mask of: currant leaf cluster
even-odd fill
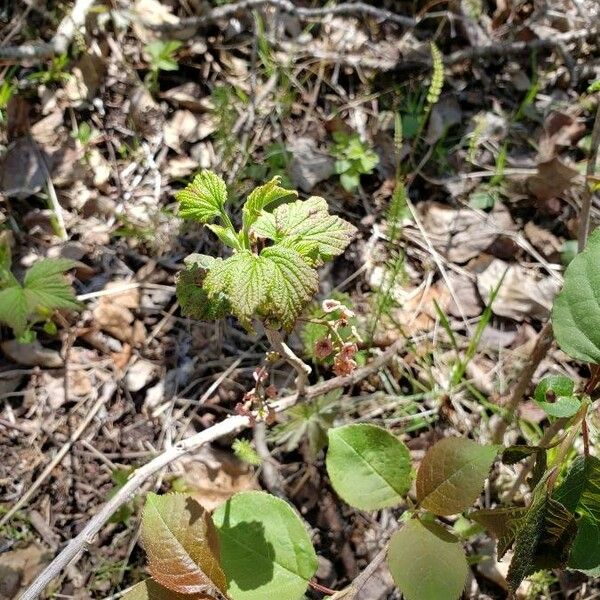
[[[199,221],[214,233],[224,245],[232,249],[232,255],[224,259],[194,253],[186,259],[186,269],[180,275],[177,286],[177,295],[184,314],[197,319],[216,319],[232,313],[247,329],[252,330],[252,320],[256,317],[272,328],[290,330],[318,289],[318,267],[343,252],[355,233],[355,227],[339,217],[329,214],[326,200],[317,196],[298,201],[296,191],[282,188],[278,177],[254,189],[247,198],[242,209],[242,227],[237,231],[226,208],[228,201],[227,187],[222,178],[210,171],[201,171],[187,187],[176,195],[182,217]]]

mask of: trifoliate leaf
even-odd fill
[[[590,363],[600,363],[600,268],[600,227],[590,235],[586,249],[572,260],[565,271],[563,287],[555,299],[552,314],[552,322],[554,334],[560,348],[571,357],[580,361]]]
[[[76,265],[74,261],[66,259],[43,259],[34,264],[26,273],[22,285],[12,276],[7,280],[8,286],[0,292],[0,320],[10,326],[17,337],[21,336],[27,329],[28,324],[47,318],[56,309],[66,309],[77,310],[82,306],[76,299],[70,284],[62,274]]]
[[[148,560],[148,568],[155,581],[173,591],[186,594],[211,594],[216,598],[223,598],[227,588],[226,578],[219,564],[220,557],[218,536],[210,516],[192,497],[177,493],[160,496],[150,492],[143,512],[141,536]]]
[[[303,597],[309,582],[317,570],[317,560],[306,525],[295,510],[285,501],[263,492],[240,492],[216,509],[213,515],[221,543],[221,563],[227,577],[229,594],[233,600],[299,600]]]
[[[496,446],[482,445],[465,438],[447,438],[439,441],[428,450],[419,467],[416,484],[417,498],[422,507],[438,515],[450,515],[458,513],[470,506],[480,494],[489,471],[499,448]]]
[[[329,214],[327,203],[322,197],[312,197],[304,201],[297,201],[280,206],[271,213],[263,213],[253,225],[253,231],[260,237],[271,239],[281,246],[292,248],[302,255],[318,264],[342,253],[349,243],[356,231],[355,227],[339,217]]]
[[[226,297],[222,294],[215,294],[211,298],[202,286],[207,271],[196,264],[182,271],[178,275],[176,285],[176,295],[183,315],[190,318],[201,320],[213,320],[225,317],[229,312],[229,303]],[[213,264],[218,262],[213,258]]]
[[[459,598],[465,586],[468,571],[468,567],[464,551],[458,540],[436,522],[422,522],[416,519],[411,519],[398,531],[390,539],[387,561],[392,577],[406,600],[454,600]]]
[[[577,531],[577,526],[574,516],[559,502],[548,496],[544,488],[538,488],[524,518],[516,536],[513,557],[508,571],[507,580],[510,588],[514,593],[524,578],[542,569],[565,568],[571,549],[572,543]]]
[[[222,213],[225,204],[227,200],[227,190],[226,185],[223,179],[211,171],[204,170],[200,172],[188,186],[175,194],[176,198],[180,204],[180,209],[179,213],[181,217],[195,219],[202,223],[207,223]]]
[[[281,178],[277,176],[265,184],[254,189],[249,195],[243,208],[243,221],[244,229],[247,231],[260,215],[263,210],[274,202],[291,195],[297,196],[297,192],[293,190],[288,190],[278,186],[281,182]]]
[[[410,453],[404,443],[383,428],[369,424],[351,424],[328,430],[329,446],[326,459],[327,471],[333,487],[340,497],[352,506],[364,510],[375,510],[386,507],[396,506],[403,502],[412,482]]]
[[[305,262],[300,254],[291,249],[273,246],[263,250],[259,256],[247,251],[241,252],[215,265],[209,272],[204,283],[204,288],[211,298],[222,292],[228,299],[233,313],[245,327],[250,328],[252,316],[261,316],[277,322],[282,326],[289,329],[317,290],[318,286],[317,272]]]

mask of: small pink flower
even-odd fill
[[[333,349],[333,343],[329,337],[325,337],[317,341],[314,348],[315,356],[320,359],[324,359],[328,357],[332,353]]]
[[[277,388],[274,385],[270,385],[265,389],[265,393],[267,397],[272,399],[277,397],[278,392]]]

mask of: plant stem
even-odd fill
[[[266,335],[273,349],[277,352],[295,369],[297,374],[296,385],[298,397],[304,396],[307,383],[308,383],[308,377],[312,371],[310,366],[303,362],[291,349],[283,340],[281,332],[270,329],[266,329]]]

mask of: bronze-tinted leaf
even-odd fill
[[[481,492],[486,477],[498,451],[498,446],[481,445],[471,440],[463,438],[448,438],[439,441],[428,450],[419,468],[416,482],[417,498],[422,507],[438,515],[450,515],[458,513],[470,506],[477,498]]]
[[[485,510],[480,510],[469,513],[469,518],[484,526],[497,540],[497,549],[498,559],[502,558],[506,552],[512,545],[527,512],[527,509],[522,507],[510,507]]]
[[[134,586],[126,593],[122,596],[123,600],[207,600],[211,597],[203,594],[182,594],[168,589],[162,586],[151,579],[148,579]]]
[[[183,494],[169,494],[161,496],[149,493],[144,510],[142,524],[142,541],[147,554],[150,573],[157,582],[173,591],[186,594],[206,594],[220,600],[225,597],[227,586],[226,579],[219,563],[220,559],[218,537],[210,516],[195,500]]]

